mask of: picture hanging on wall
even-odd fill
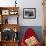
[[[24,8],[23,11],[23,18],[26,19],[36,19],[36,8]]]

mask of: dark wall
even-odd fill
[[[36,33],[40,42],[43,42],[43,33],[42,26],[21,26],[20,29],[19,33],[19,37],[20,41],[21,41],[25,32],[28,28],[32,28]]]

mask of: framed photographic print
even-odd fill
[[[23,18],[26,19],[35,19],[36,17],[36,8],[24,8],[23,11]]]
[[[9,15],[9,10],[2,10],[2,15]]]

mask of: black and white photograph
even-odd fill
[[[35,19],[36,17],[36,8],[24,8],[23,11],[23,18],[26,19]]]

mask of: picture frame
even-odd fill
[[[36,8],[23,8],[23,18],[26,19],[36,19]]]
[[[9,15],[9,10],[2,10],[2,15]]]

